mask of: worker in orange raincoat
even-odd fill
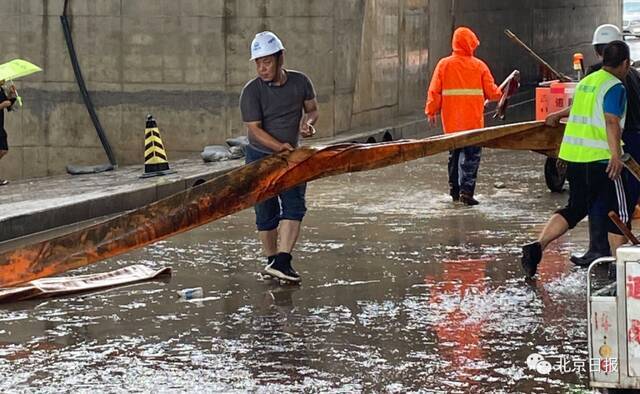
[[[441,113],[442,125],[445,133],[450,133],[480,128],[484,128],[484,106],[485,100],[493,101],[501,98],[503,92],[495,83],[488,66],[481,60],[473,56],[480,43],[474,32],[466,27],[459,27],[453,34],[452,44],[453,54],[440,60],[435,68],[429,88],[425,111],[431,125],[435,127],[437,114]],[[450,151],[448,167],[449,175],[450,194],[454,201],[459,201],[467,205],[476,205],[480,202],[473,198],[480,161],[481,147],[467,147]]]

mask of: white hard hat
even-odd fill
[[[601,25],[595,30],[592,45],[604,44],[608,44],[613,41],[619,40],[623,40],[623,36],[620,30],[616,25],[608,24]]]
[[[251,59],[252,61],[258,58],[271,55],[276,53],[285,49],[282,43],[278,37],[272,32],[268,31],[264,31],[257,34],[253,40],[251,46]]]

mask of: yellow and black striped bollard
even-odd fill
[[[145,137],[144,160],[145,158],[144,173],[140,176],[143,178],[158,176],[174,173],[176,171],[170,169],[167,156],[156,121],[150,113],[147,117],[145,132]]]

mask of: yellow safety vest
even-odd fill
[[[603,108],[605,95],[613,87],[621,82],[618,78],[604,70],[599,70],[586,77],[577,85],[569,118],[565,131],[559,154],[559,158],[569,162],[584,163],[606,160],[612,158],[607,141],[606,123]],[[621,128],[623,127],[626,115],[626,102],[625,109],[621,121]]]

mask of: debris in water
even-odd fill
[[[180,290],[177,292],[182,300],[191,300],[197,298],[202,298],[203,296],[203,290],[200,286],[196,288],[189,288]]]

